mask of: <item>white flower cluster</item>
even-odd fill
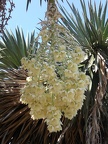
[[[61,116],[64,115],[66,118],[71,119],[76,115],[78,110],[82,108],[84,97],[85,99],[84,93],[89,83],[89,78],[85,73],[80,71],[79,66],[79,65],[84,59],[85,54],[82,50],[74,41],[71,35],[61,26],[56,23],[55,22],[52,29],[47,27],[45,30],[45,28],[40,32],[39,36],[41,37],[42,41],[42,42],[36,53],[36,56],[30,59],[26,58],[22,58],[21,62],[23,68],[28,70],[28,73],[27,82],[25,86],[21,91],[21,99],[22,103],[27,104],[30,109],[30,112],[31,116],[34,120],[37,119],[45,119],[46,122],[48,126],[48,130],[51,132],[56,132],[62,130]]]
[[[30,114],[31,114],[33,119],[46,119],[47,124],[50,132],[57,131],[61,130],[61,123],[60,119],[63,112],[64,116],[70,119],[71,119],[77,114],[77,110],[81,109],[85,95],[84,97],[84,92],[86,89],[89,82],[89,78],[83,72],[79,71],[78,66],[78,60],[79,62],[82,56],[83,59],[84,55],[84,54],[80,48],[76,47],[80,51],[76,53],[74,49],[72,52],[68,52],[65,47],[61,45],[59,49],[63,48],[65,50],[59,50],[52,51],[52,57],[54,57],[54,61],[45,62],[44,60],[37,61],[37,59],[33,58],[30,61],[26,58],[22,58],[21,62],[22,62],[23,67],[28,70],[27,84],[21,92],[22,93],[21,100],[24,103],[29,105],[27,106],[31,109]],[[76,56],[79,52],[80,57]],[[49,56],[48,59],[50,58]]]

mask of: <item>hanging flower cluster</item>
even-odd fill
[[[62,126],[61,117],[63,114],[66,118],[71,119],[76,115],[78,110],[82,108],[84,97],[85,99],[84,93],[89,83],[89,77],[83,72],[79,69],[79,64],[84,60],[85,54],[82,50],[75,42],[71,34],[62,26],[58,24],[57,23],[58,15],[59,14],[55,13],[54,18],[50,18],[50,21],[49,19],[45,22],[43,22],[43,28],[39,34],[39,38],[41,38],[41,43],[38,48],[36,52],[36,56],[31,58],[22,58],[21,62],[23,68],[28,70],[28,76],[26,80],[27,82],[25,86],[21,91],[21,99],[22,103],[27,104],[30,109],[30,114],[33,119],[44,119],[48,126],[48,130],[51,132],[56,132],[62,130]]]

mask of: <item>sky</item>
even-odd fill
[[[13,0],[14,4],[15,2],[15,7],[13,11],[11,16],[13,17],[9,20],[8,25],[6,28],[11,31],[14,32],[16,27],[18,26],[18,27],[23,29],[25,35],[27,35],[27,33],[30,33],[34,31],[32,30],[36,30],[36,34],[38,31],[36,27],[40,27],[39,22],[41,21],[38,19],[42,19],[43,21],[45,14],[45,12],[47,8],[47,3],[42,0],[43,2],[41,7],[40,4],[40,0],[32,0],[32,1],[29,6],[28,11],[26,11],[26,4],[27,0]],[[70,4],[73,3],[74,3],[75,7],[81,12],[80,0],[68,0]],[[72,13],[71,12],[66,2],[66,0],[64,0],[64,3],[61,2],[61,0],[58,1],[68,10],[68,12]],[[100,0],[92,0],[93,3],[95,1],[98,6]],[[107,0],[101,0],[102,3],[105,4],[105,1]],[[88,1],[89,0],[85,0],[86,4]]]

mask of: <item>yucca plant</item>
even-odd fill
[[[82,71],[86,72],[90,77],[92,82],[91,83],[87,92],[86,90],[86,98],[82,109],[78,113],[76,117],[72,120],[69,120],[64,117],[61,119],[63,123],[63,129],[61,132],[53,133],[49,133],[46,125],[42,119],[38,120],[33,120],[29,114],[30,110],[27,105],[21,103],[20,100],[21,95],[20,91],[24,86],[26,82],[26,77],[28,76],[27,71],[21,68],[21,61],[22,57],[26,57],[36,54],[38,46],[35,40],[34,33],[33,33],[26,44],[23,33],[19,31],[19,29],[16,30],[16,36],[7,31],[4,36],[0,44],[1,61],[0,66],[1,70],[0,91],[0,140],[1,144],[7,144],[11,143],[13,144],[17,143],[24,144],[45,144],[49,143],[54,144],[86,144],[97,144],[99,143],[106,144],[108,135],[107,130],[108,127],[106,123],[108,119],[107,114],[107,106],[108,102],[107,95],[107,74],[106,70],[107,56],[107,36],[108,26],[107,20],[105,16],[107,9],[107,3],[102,12],[102,6],[100,3],[98,11],[95,6],[94,8],[90,0],[89,6],[90,20],[88,17],[86,7],[84,0],[80,0],[84,16],[81,17],[74,5],[72,6],[68,3],[72,11],[73,16],[67,13],[64,8],[60,7],[64,15],[62,19],[65,27],[69,30],[77,42],[80,44],[87,54],[86,61],[82,62],[80,66]],[[84,17],[83,22],[80,21]],[[103,32],[101,27],[103,24]]]
[[[98,9],[95,2],[94,6],[90,0],[88,3],[88,9],[84,0],[80,0],[81,5],[83,14],[82,16],[79,11],[75,7],[73,3],[72,5],[67,1],[69,7],[71,11],[71,13],[70,13],[63,7],[59,5],[63,15],[62,22],[63,25],[68,29],[69,29],[73,36],[88,54],[88,57],[85,62],[84,61],[85,66],[84,70],[89,74],[92,80],[92,83],[89,90],[86,94],[86,99],[82,110],[80,115],[77,117],[79,117],[78,122],[80,125],[80,127],[83,122],[83,128],[79,133],[80,136],[84,135],[83,139],[80,137],[80,142],[78,143],[96,144],[100,143],[104,144],[107,143],[107,131],[108,127],[107,124],[105,127],[105,121],[106,123],[108,116],[107,109],[108,97],[107,99],[108,94],[107,89],[108,85],[107,84],[108,74],[107,70],[108,50],[108,18],[106,17],[107,11],[107,0],[104,6],[100,1]],[[76,133],[77,137],[78,133]],[[76,127],[78,127],[77,124]]]

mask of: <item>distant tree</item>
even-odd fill
[[[15,6],[12,0],[0,0],[0,36],[4,31],[5,26],[8,24],[8,21],[11,17],[11,13],[13,10],[13,9]],[[11,6],[8,8],[7,5]]]

